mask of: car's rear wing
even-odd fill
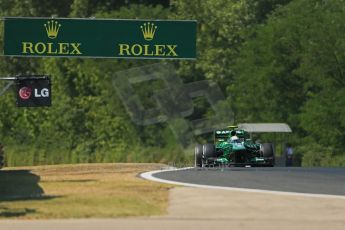
[[[214,133],[214,143],[216,144],[220,142],[226,141],[229,137],[231,133],[231,130],[216,130]]]
[[[216,130],[214,133],[214,143],[217,144],[221,142],[225,141],[232,136],[238,136],[239,138],[248,139],[250,138],[249,133],[243,130],[234,129],[228,130],[230,129],[222,130]]]

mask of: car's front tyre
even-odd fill
[[[263,143],[262,145],[261,143],[261,148],[260,150],[262,154],[262,155],[266,162],[266,166],[273,167],[275,163],[275,158],[274,149],[272,143]]]
[[[195,147],[194,157],[195,161],[194,166],[197,167],[202,167],[202,161],[203,149],[203,145],[199,144],[198,143]]]
[[[216,154],[215,149],[215,148],[214,144],[204,144],[203,146],[202,163],[202,167],[205,167],[209,165],[207,163],[209,158],[214,157],[215,157]]]

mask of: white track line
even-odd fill
[[[185,170],[193,168],[194,167],[187,167],[185,168],[178,168],[180,169],[175,168],[171,169],[159,170],[142,173],[139,176],[145,179],[157,182],[170,184],[177,185],[200,188],[213,189],[218,189],[222,190],[235,191],[261,193],[280,195],[300,196],[305,197],[326,198],[330,198],[345,199],[345,196],[337,195],[318,194],[308,193],[288,192],[267,190],[257,189],[239,188],[233,187],[215,186],[187,183],[161,179],[153,176],[155,174],[163,172],[176,171]]]

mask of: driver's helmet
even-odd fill
[[[239,138],[235,135],[236,136],[232,136],[230,139],[231,142],[238,142],[239,140]]]

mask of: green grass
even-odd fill
[[[0,218],[38,219],[67,218],[111,218],[116,217],[161,215],[166,213],[168,198],[168,193],[170,186],[147,181],[137,177],[138,173],[145,171],[160,169],[162,165],[156,164],[83,164],[81,165],[70,165],[44,166],[21,168],[7,168],[0,172]]]

